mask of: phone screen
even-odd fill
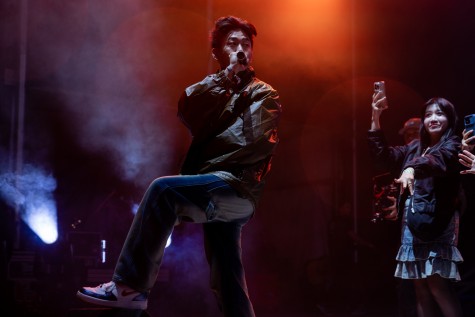
[[[475,114],[471,114],[464,117],[464,124],[466,132],[470,131],[471,130],[473,131],[475,127]]]
[[[380,91],[384,91],[385,90],[384,83],[385,85],[384,81],[379,81],[374,83],[374,91],[376,92]]]

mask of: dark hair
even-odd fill
[[[240,30],[248,36],[251,42],[251,45],[253,45],[253,37],[258,35],[256,29],[253,24],[252,24],[247,21],[237,17],[231,16],[221,17],[216,20],[214,29],[210,31],[211,47],[214,48],[219,48],[224,38],[230,31],[238,29]]]
[[[448,121],[448,125],[446,130],[439,141],[442,141],[455,134],[456,130],[458,117],[453,104],[447,100],[443,98],[439,97],[435,97],[428,100],[423,106],[421,110],[421,119],[424,124],[426,109],[430,106],[435,104],[442,110],[447,117]],[[430,135],[426,130],[424,125],[422,123],[420,133],[420,151],[426,148],[430,143]]]

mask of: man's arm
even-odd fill
[[[210,129],[213,122],[214,123],[225,106],[230,97],[229,88],[232,84],[231,80],[227,76],[226,70],[208,76],[201,81],[186,88],[179,100],[178,105],[178,116],[181,120],[194,136]]]

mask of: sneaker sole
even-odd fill
[[[114,308],[119,308],[130,309],[143,310],[147,309],[147,301],[130,301],[126,302],[114,301],[109,301],[100,299],[86,295],[78,291],[77,293],[77,297],[86,302],[102,306]]]

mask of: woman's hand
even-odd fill
[[[388,108],[388,105],[386,96],[384,91],[377,91],[373,93],[372,100],[372,111],[371,130],[380,130],[380,123],[379,118],[381,114],[384,110]]]
[[[464,174],[475,174],[475,155],[470,152],[466,150],[463,150],[463,152],[458,154],[459,158],[459,162],[464,166],[470,169],[467,170],[463,170],[459,173]]]
[[[376,112],[383,113],[381,112],[388,108],[388,105],[386,96],[384,91],[377,91],[373,93],[372,100],[372,105],[373,113]]]
[[[473,135],[473,130],[466,131],[465,128],[462,133],[463,137],[462,142],[462,150],[473,151],[473,150],[475,147],[475,135]]]
[[[401,178],[395,179],[395,182],[401,184],[400,191],[400,195],[404,192],[406,188],[408,188],[411,195],[415,194],[414,193],[414,169],[411,167],[407,167],[402,173],[400,177]]]

